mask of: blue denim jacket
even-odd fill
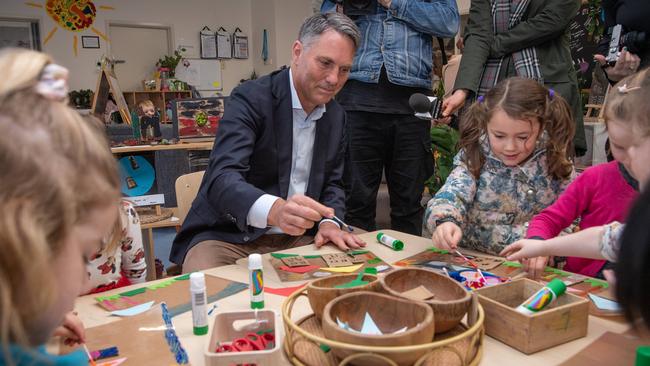
[[[361,33],[361,43],[356,53],[349,78],[368,83],[378,83],[382,64],[385,65],[389,81],[394,84],[413,87],[431,88],[432,56],[432,37],[440,37],[449,38],[455,35],[459,27],[459,15],[456,0],[392,0],[389,10],[378,4],[377,14],[370,16],[360,16],[354,20]],[[335,10],[336,3],[331,0],[325,0],[321,7],[321,12],[330,12]]]

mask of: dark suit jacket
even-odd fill
[[[245,83],[234,89],[226,104],[224,116],[220,122],[210,160],[197,196],[172,246],[170,260],[181,265],[188,250],[196,243],[207,240],[217,240],[238,244],[247,243],[263,235],[268,229],[258,229],[247,225],[247,216],[250,208],[259,197],[266,193],[278,196],[286,199],[289,185],[292,155],[293,117],[288,68]],[[313,158],[306,195],[334,209],[338,217],[344,217],[344,194],[341,181],[343,170],[345,139],[345,111],[333,100],[326,104],[326,111],[316,123],[316,129]]]

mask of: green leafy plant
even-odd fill
[[[166,55],[162,58],[157,61],[156,66],[160,68],[167,68],[169,71],[169,77],[171,78],[175,77],[175,70],[178,64],[183,57],[183,53],[187,50],[185,48],[181,48],[178,50],[174,51],[173,55]]]

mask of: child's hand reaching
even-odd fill
[[[77,344],[85,343],[85,328],[82,321],[78,317],[76,312],[68,312],[64,318],[63,324],[57,328],[55,330],[53,335],[61,337],[64,341],[64,344],[68,346],[73,346]]]
[[[443,249],[452,250],[456,249],[462,237],[462,231],[459,226],[452,222],[444,222],[437,226],[432,236],[432,240],[435,247]]]
[[[501,251],[500,256],[506,256],[509,261],[516,261],[525,260],[537,257],[545,256],[544,245],[545,245],[543,240],[529,239],[523,239],[509,245]]]

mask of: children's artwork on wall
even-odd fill
[[[201,139],[211,139],[215,137],[219,122],[223,115],[224,111],[224,98],[220,97],[212,97],[210,98],[202,98],[178,100],[174,101],[172,106],[174,131],[179,139],[190,139],[194,140]]]
[[[104,10],[114,10],[114,7],[101,5],[97,7],[93,1],[89,0],[71,0],[67,1],[59,0],[47,0],[42,3],[34,2],[25,2],[25,5],[36,8],[45,9],[46,14],[54,21],[55,27],[50,30],[43,41],[43,45],[47,44],[59,28],[73,33],[72,39],[73,39],[72,47],[75,58],[78,54],[78,45],[79,41],[77,33],[87,30],[91,31],[106,41],[109,41],[108,37],[93,26],[97,16],[97,8]]]

